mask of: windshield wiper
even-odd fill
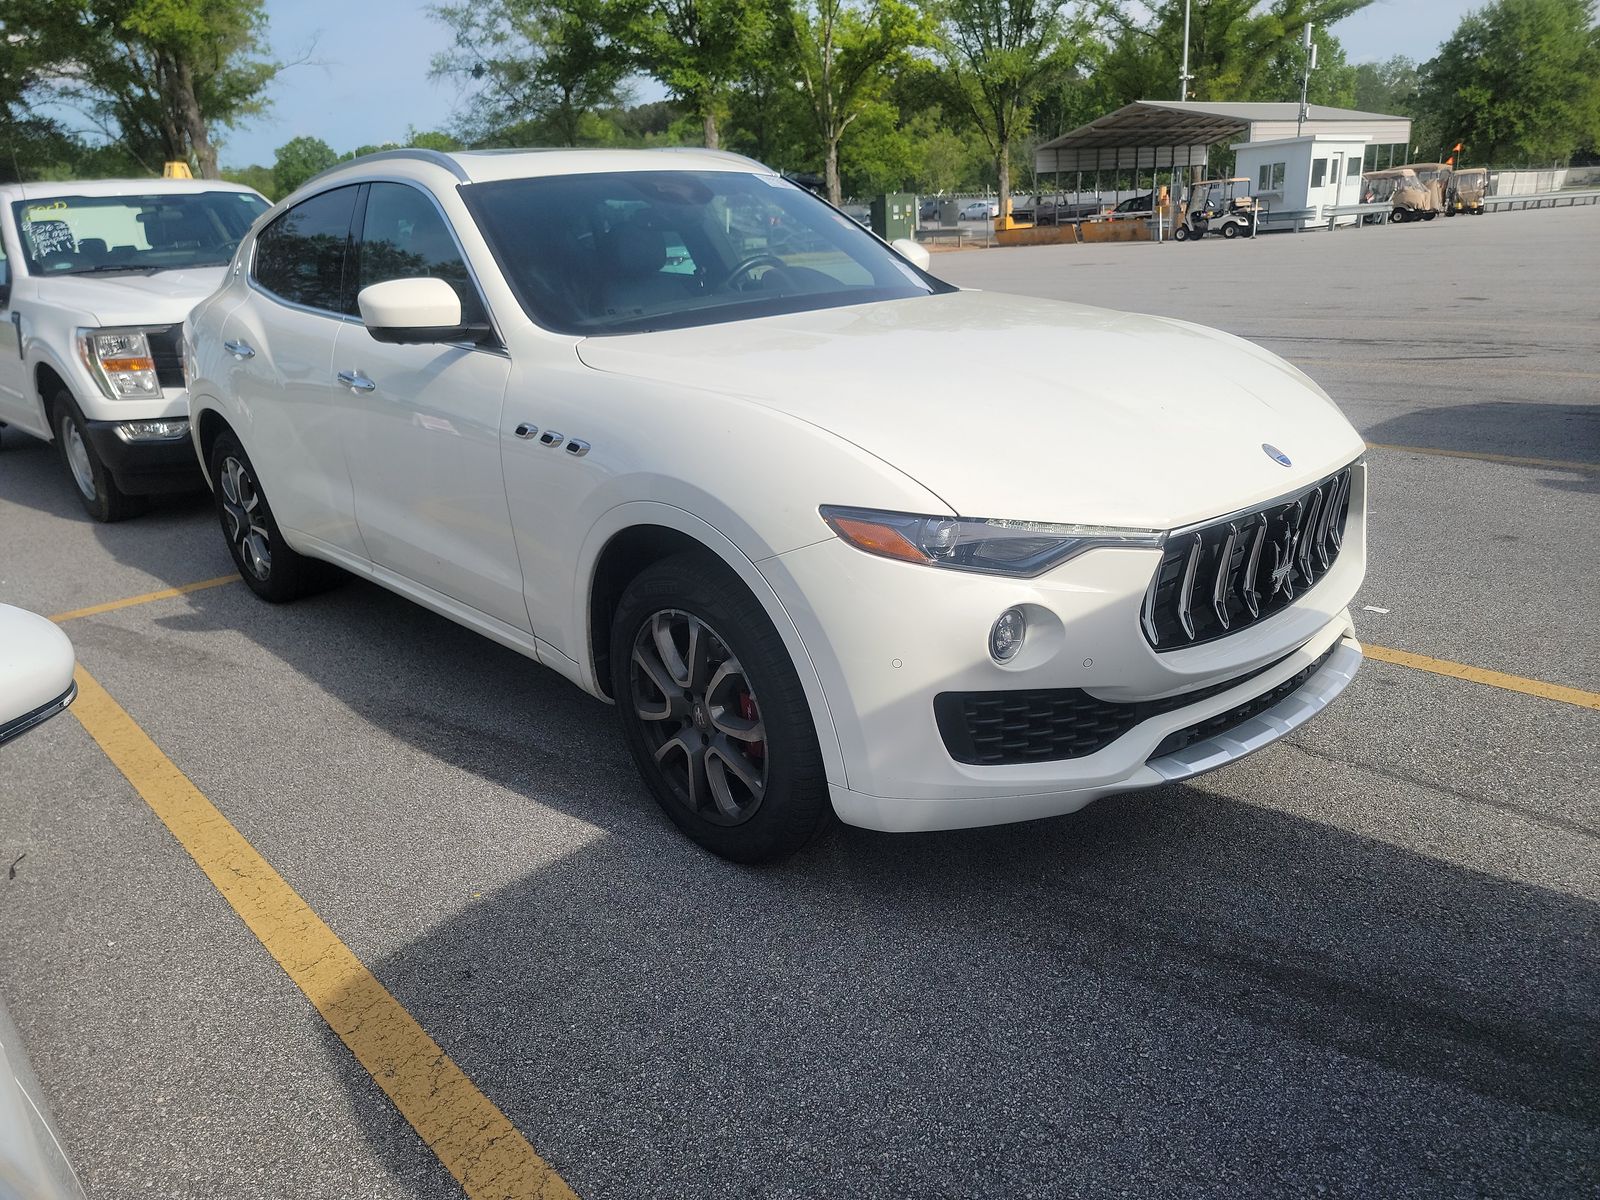
[[[59,274],[75,275],[115,272],[138,273],[149,275],[164,268],[124,264],[103,264],[95,266],[64,271]]]

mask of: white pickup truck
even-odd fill
[[[116,521],[139,513],[148,495],[205,486],[190,440],[182,354],[182,323],[193,306],[216,289],[240,239],[269,203],[248,187],[215,181],[150,179],[0,185],[0,422],[56,444],[88,515],[99,521]]]

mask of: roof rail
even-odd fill
[[[312,177],[299,186],[302,188],[333,173],[357,164],[364,164],[382,160],[405,159],[424,162],[447,169],[460,182],[471,182],[468,174],[449,153],[431,149],[417,147],[380,151],[338,163]]]

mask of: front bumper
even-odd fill
[[[799,633],[822,687],[827,709],[817,714],[820,736],[838,736],[844,777],[829,777],[836,810],[845,822],[888,831],[957,828],[1029,819],[1073,811],[1099,796],[1187,777],[1251,753],[1310,717],[1347,685],[1361,659],[1348,608],[1366,569],[1364,479],[1352,501],[1342,551],[1327,573],[1288,607],[1224,638],[1158,653],[1140,631],[1140,608],[1162,552],[1153,549],[1105,548],[1090,551],[1035,579],[1015,579],[937,569],[868,556],[834,537],[762,562],[760,567]],[[1200,694],[1204,697],[1143,720],[1101,748],[1075,757],[988,765],[956,760],[939,729],[934,700],[942,692],[990,692],[1078,688],[1099,700],[1130,704]],[[1206,735],[1177,751],[1155,754],[1168,736],[1230,711],[1282,685],[1326,655],[1327,659],[1292,693],[1233,729]],[[996,616],[1015,605],[1028,613],[1029,635],[1015,661],[999,665],[988,656],[987,633]]]
[[[176,438],[153,441],[126,442],[117,434],[117,427],[122,421],[85,421],[87,438],[121,490],[129,494],[153,494],[204,490],[205,484],[191,437],[187,432]]]

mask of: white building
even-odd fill
[[[1253,195],[1271,212],[1314,210],[1314,215],[1290,224],[1271,222],[1271,228],[1304,228],[1327,221],[1321,214],[1326,207],[1359,203],[1363,160],[1369,137],[1347,133],[1324,132],[1300,136],[1232,144],[1236,157],[1236,173],[1251,180]],[[1350,216],[1338,218],[1339,224],[1352,224],[1359,218]]]

